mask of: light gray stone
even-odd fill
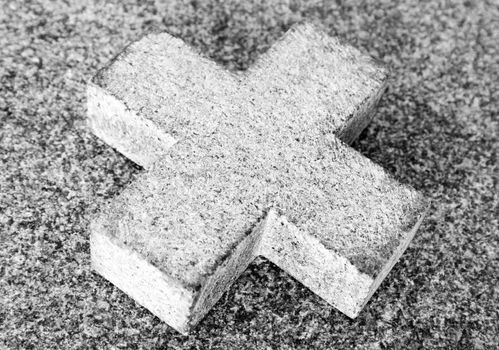
[[[423,217],[426,204],[424,198],[411,188],[400,184],[379,167],[348,146],[368,123],[385,85],[386,70],[372,59],[307,24],[301,24],[294,27],[246,72],[237,75],[226,71],[167,33],[150,35],[129,46],[95,77],[88,87],[88,112],[90,124],[96,134],[147,171],[112,201],[91,224],[92,264],[97,271],[177,330],[185,333],[202,318],[255,257],[262,254],[351,318],[356,316],[408,245]]]

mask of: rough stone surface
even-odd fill
[[[498,343],[499,293],[496,286],[499,269],[497,229],[498,182],[497,173],[499,82],[499,7],[496,1],[346,1],[213,1],[169,0],[161,10],[149,1],[5,1],[1,2],[0,23],[0,348],[13,349],[384,349],[494,349]],[[404,182],[413,186],[432,199],[431,209],[409,248],[356,319],[349,319],[269,261],[261,258],[251,265],[187,337],[180,334],[91,270],[88,219],[106,200],[119,194],[142,170],[85,128],[87,81],[128,43],[152,31],[173,33],[232,71],[247,68],[294,23],[301,20],[314,21],[332,34],[378,58],[390,67],[391,75],[373,121],[352,146]]]
[[[215,303],[222,293],[211,294],[199,301],[196,294],[208,284],[217,283],[224,292],[230,285],[212,281],[220,279],[233,281],[252,260],[238,258],[238,246],[270,209],[275,209],[288,220],[274,238],[276,219],[261,234],[268,247],[253,246],[253,256],[271,254],[271,260],[351,317],[356,317],[381,271],[387,274],[398,247],[412,238],[413,228],[424,212],[426,202],[415,191],[396,182],[380,168],[340,141],[335,135],[349,141],[360,132],[385,86],[386,71],[370,58],[326,35],[308,23],[295,26],[245,74],[233,75],[168,34],[150,35],[130,45],[96,76],[90,87],[88,103],[90,124],[97,135],[149,170],[106,208],[92,227],[92,232],[110,236],[132,251],[137,252],[166,275],[184,286],[188,294],[192,293],[193,309],[200,302]],[[246,261],[240,269],[237,265],[223,273],[218,272],[225,259]],[[162,318],[180,331],[186,331],[188,324],[176,324],[167,317]],[[199,320],[199,316],[193,312],[188,318]],[[318,269],[320,258],[326,267]]]

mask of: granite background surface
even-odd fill
[[[166,1],[0,1],[0,349],[462,349],[496,349],[499,342],[498,176],[499,48],[499,3],[495,1],[306,1]],[[104,202],[115,196],[142,170],[91,134],[85,124],[85,85],[94,73],[131,41],[151,31],[170,31],[232,70],[245,69],[292,24],[305,19],[323,26],[326,30],[388,64],[391,70],[390,83],[372,123],[353,146],[396,176],[401,181],[412,185],[434,201],[430,213],[410,247],[357,319],[351,321],[266,260],[255,261],[189,337],[178,334],[91,270],[89,263],[88,220]]]

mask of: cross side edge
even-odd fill
[[[427,212],[422,214],[409,233],[399,244],[379,274],[374,278],[360,272],[344,258],[327,250],[318,240],[306,235],[273,210],[270,210],[262,221],[242,241],[235,244],[211,275],[206,276],[200,287],[187,287],[178,281],[173,279],[129,247],[103,232],[98,224],[93,223],[91,231],[91,261],[93,269],[177,331],[185,335],[197,325],[229,288],[258,256],[264,257],[286,271],[316,294],[350,318],[355,319],[405,250],[419,227]],[[303,255],[306,250],[314,252],[314,255]],[[305,264],[296,264],[295,260],[302,260]],[[296,244],[302,248],[296,250]]]

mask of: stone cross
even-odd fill
[[[385,87],[386,70],[372,59],[307,24],[295,26],[247,71],[239,74],[230,73],[169,34],[152,34],[130,45],[94,78],[88,85],[88,114],[91,127],[97,136],[147,170],[106,207],[91,223],[91,260],[95,270],[178,331],[186,334],[209,310],[256,256],[262,255],[288,272],[318,295],[350,317],[356,317],[410,242],[424,215],[426,205],[423,197],[412,189],[398,183],[382,169],[348,146],[371,119],[373,109]]]

